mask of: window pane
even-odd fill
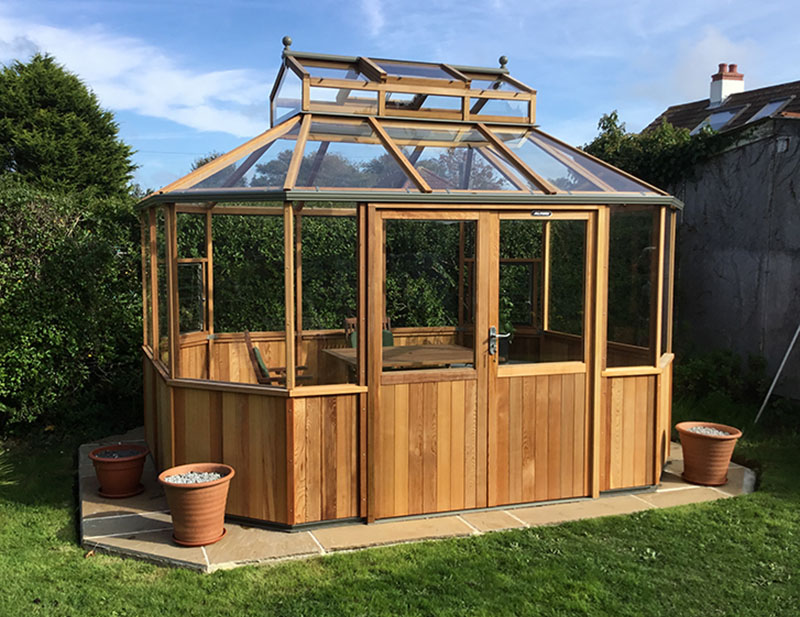
[[[369,81],[353,66],[346,67],[318,66],[312,66],[303,62],[303,66],[308,72],[311,77],[322,78],[343,79],[363,81]]]
[[[205,226],[206,222],[205,215],[199,214],[181,213],[177,213],[176,217],[178,258],[205,258],[206,248]]]
[[[217,215],[212,218],[214,257],[214,324],[216,332],[271,331],[283,331],[285,322],[283,232],[283,218],[279,216],[251,216]]]
[[[291,69],[285,68],[275,97],[272,102],[273,110],[273,127],[301,110],[302,90],[302,81]]]
[[[376,114],[378,106],[378,92],[369,91],[311,86],[309,90],[310,94],[310,102],[314,110],[353,114]]]
[[[343,216],[312,216],[314,207],[307,204],[302,208],[303,215],[296,218],[295,233],[302,251],[296,263],[302,270],[302,335],[297,342],[297,363],[307,367],[298,373],[298,385],[356,383],[357,347],[360,342],[357,330],[357,222],[355,217]]]
[[[445,79],[449,81],[457,80],[452,76],[437,65],[412,64],[380,60],[376,60],[375,63],[390,75],[398,76],[417,77],[439,79]]]
[[[387,220],[385,224],[386,242],[385,280],[386,330],[384,337],[384,370],[404,369],[457,368],[474,367],[474,350],[472,328],[467,322],[465,304],[474,307],[474,297],[467,297],[473,291],[464,283],[469,269],[467,258],[467,235],[475,236],[475,222]]]
[[[407,177],[395,160],[381,144],[366,121],[351,123],[328,122],[313,120],[296,184],[299,187],[398,188],[406,182]]]
[[[529,117],[529,100],[491,99],[472,99],[472,104],[471,113],[483,116]]]
[[[584,320],[585,277],[584,277],[586,225],[584,221],[555,220],[550,222],[550,251],[549,320],[548,329],[555,331],[581,336],[583,332]]]
[[[620,207],[611,209],[609,251],[608,307],[608,343],[607,366],[623,366],[651,365],[655,362],[651,328],[654,305],[657,268],[657,209],[636,210]]]
[[[166,217],[163,209],[159,208],[156,212],[156,236],[157,258],[157,280],[158,302],[158,345],[157,356],[168,366],[169,360],[169,343],[168,339],[169,325],[168,296],[166,250]]]
[[[530,140],[544,148],[549,148],[581,167],[609,186],[613,191],[630,192],[647,192],[652,193],[652,189],[629,178],[602,165],[586,155],[564,146],[543,133],[537,131],[530,134]]]
[[[671,253],[671,248],[670,244],[671,236],[671,223],[676,214],[674,211],[668,211],[666,215],[664,245],[663,276],[663,295],[662,318],[662,334],[661,353],[667,353],[671,348],[671,342],[668,337],[669,325],[669,321],[672,315],[672,298],[670,292],[670,264],[674,257]]]
[[[204,263],[198,263],[184,264],[178,264],[179,325],[181,333],[205,330],[205,296]]]
[[[499,138],[534,172],[558,188],[567,191],[601,191],[602,189],[585,177],[564,163],[528,138],[529,130],[493,130],[494,134]]]
[[[144,266],[143,270],[145,279],[143,299],[145,316],[146,345],[151,348],[153,339],[152,286],[151,250],[150,237],[149,212],[145,211],[142,219],[144,227]]]

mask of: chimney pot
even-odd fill
[[[730,64],[729,67],[729,72],[732,73],[736,73],[737,71],[737,64]]]
[[[728,72],[728,65],[725,63],[720,63],[718,66],[719,73],[724,73]]]
[[[744,92],[744,76],[737,71],[739,65],[732,63],[729,65],[725,63],[720,63],[718,72],[711,76],[711,81],[709,103],[710,108],[719,107],[730,95]]]

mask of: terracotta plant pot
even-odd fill
[[[176,543],[185,546],[200,546],[215,543],[225,535],[224,520],[227,498],[230,482],[236,473],[231,466],[219,463],[194,463],[178,466],[168,469],[159,474],[158,480],[164,487],[173,523],[173,538]],[[193,484],[179,484],[166,481],[166,477],[185,474],[189,472],[208,473],[218,473],[223,475],[220,479],[209,482]]]
[[[710,422],[698,422],[681,422],[675,427],[679,434],[684,458],[684,471],[682,476],[687,482],[709,486],[719,486],[727,483],[727,472],[736,443],[742,434],[740,430],[731,426]],[[708,427],[729,433],[729,435],[707,435],[690,431],[694,427]]]
[[[106,445],[96,448],[89,453],[89,458],[92,460],[100,487],[98,493],[103,497],[116,499],[130,497],[143,492],[144,488],[140,482],[146,457],[149,452],[147,447],[140,445],[120,443],[122,444]],[[118,459],[100,455],[107,452],[117,453]],[[120,453],[129,455],[119,456]]]

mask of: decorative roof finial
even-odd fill
[[[289,49],[292,43],[292,38],[289,36],[284,36],[282,40],[282,42],[284,46],[284,51],[290,50]]]
[[[507,62],[508,64],[508,60],[507,56],[503,55],[499,57],[500,68],[506,68]]]

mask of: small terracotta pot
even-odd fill
[[[224,520],[227,498],[230,482],[236,473],[231,466],[219,463],[193,463],[170,468],[159,474],[158,480],[164,487],[173,523],[173,538],[176,543],[185,546],[200,546],[215,543],[225,535]],[[166,481],[165,477],[184,474],[191,471],[202,473],[220,473],[223,477],[215,481],[195,484],[177,484]]]
[[[130,497],[141,493],[145,489],[140,482],[146,457],[149,452],[147,447],[140,445],[120,443],[122,444],[105,445],[94,449],[88,454],[93,463],[100,487],[98,492],[101,496],[114,499]],[[119,450],[137,451],[135,455],[118,458],[105,458],[97,455],[102,452]]]
[[[742,434],[740,430],[731,426],[710,422],[698,422],[681,422],[675,427],[679,434],[684,457],[684,471],[682,476],[687,482],[709,486],[719,486],[727,483],[727,472],[736,443]],[[727,432],[728,436],[708,435],[693,432],[689,429],[696,426],[708,427]]]

